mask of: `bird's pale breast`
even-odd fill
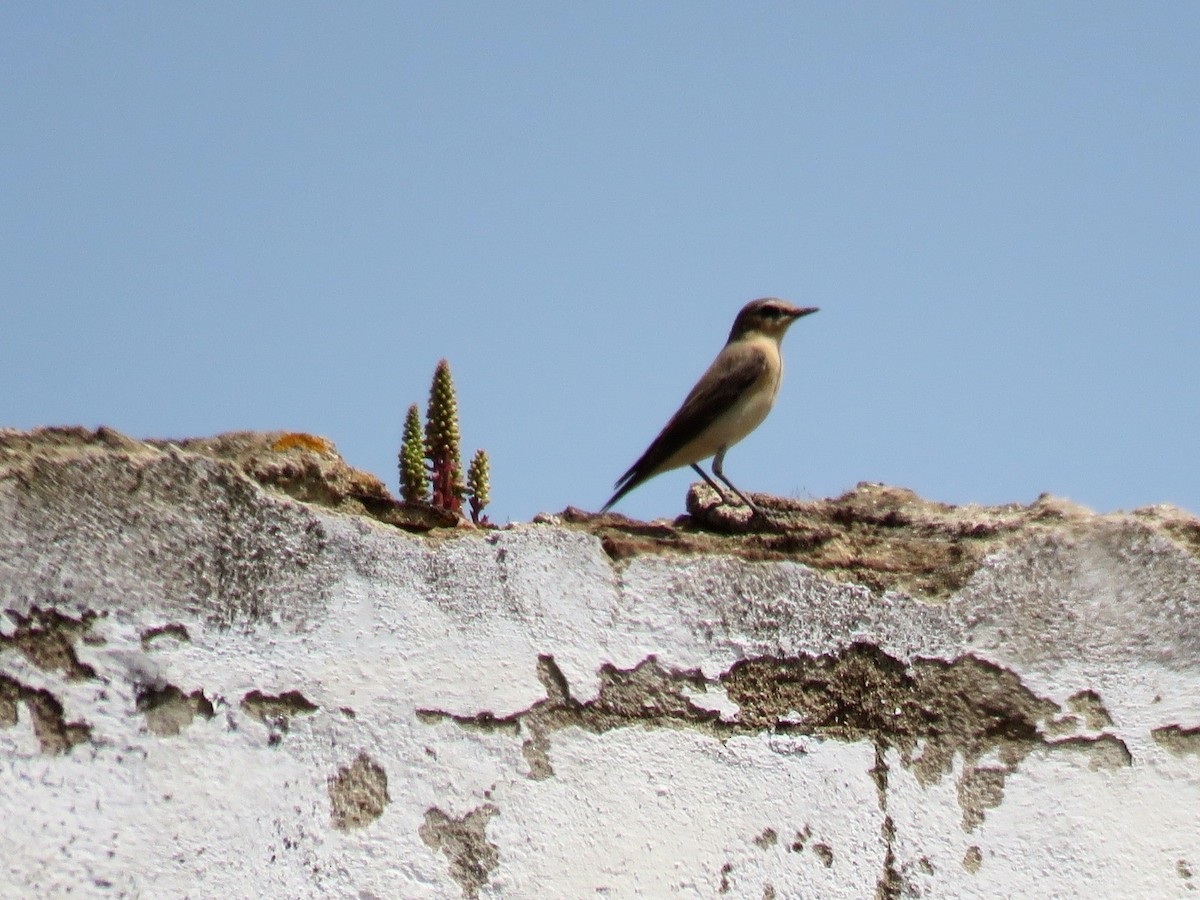
[[[748,350],[765,354],[767,364],[762,374],[738,401],[699,435],[663,464],[658,471],[663,471],[709,458],[723,448],[727,449],[747,436],[766,418],[772,407],[780,385],[782,370],[781,358],[777,342],[769,338],[750,339]]]

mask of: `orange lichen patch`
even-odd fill
[[[247,475],[263,486],[298,500],[349,514],[364,515],[406,530],[425,532],[434,528],[455,527],[462,523],[459,516],[419,504],[407,505],[398,503],[377,476],[350,466],[340,456],[332,443],[323,438],[296,432],[231,432],[208,438],[194,438],[170,442],[174,448],[235,464]],[[168,446],[167,442],[149,441],[152,446]]]
[[[471,526],[459,515],[424,504],[403,504],[395,500],[379,477],[348,465],[329,439],[301,432],[230,432],[211,437],[138,441],[105,427],[94,430],[76,426],[40,428],[29,432],[0,428],[0,479],[19,478],[30,484],[44,482],[46,467],[69,469],[76,460],[98,460],[108,456],[118,466],[130,464],[136,469],[175,454],[195,454],[236,468],[263,487],[298,500],[342,513],[369,517],[401,529],[420,533]]]
[[[284,433],[271,444],[271,451],[282,452],[293,449],[307,450],[324,454],[331,454],[336,452],[335,445],[329,440],[319,436],[297,432]]]

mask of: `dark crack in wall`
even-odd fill
[[[878,805],[883,815],[880,831],[880,835],[884,848],[883,870],[876,884],[875,900],[895,900],[901,896],[905,881],[898,869],[895,849],[896,833],[894,821],[889,811],[888,794],[888,784],[890,773],[886,760],[886,747],[882,742],[876,741],[874,747],[874,765],[868,772],[876,787]]]
[[[1034,751],[1084,754],[1093,768],[1128,766],[1131,759],[1123,741],[1112,735],[1050,739],[1044,727],[1063,711],[1056,703],[1032,694],[1012,672],[969,655],[950,661],[917,658],[910,666],[869,644],[856,644],[839,653],[785,658],[763,657],[739,662],[713,681],[698,672],[665,669],[652,655],[631,669],[602,666],[597,698],[583,703],[573,698],[564,676],[550,656],[538,657],[538,671],[547,696],[526,710],[501,718],[487,711],[467,716],[426,709],[417,714],[426,722],[451,720],[466,728],[507,732],[521,737],[531,779],[552,777],[551,738],[555,732],[572,727],[595,733],[637,725],[698,730],[720,740],[739,734],[773,733],[807,735],[850,742],[870,741],[877,747],[877,767],[870,772],[882,794],[886,789],[886,767],[879,769],[881,754],[892,748],[923,785],[931,785],[952,773],[956,755],[964,761],[957,789],[965,830],[972,831],[983,821],[986,810],[1001,803],[1005,779]],[[740,708],[732,720],[694,703],[689,696],[720,686]]]
[[[419,710],[418,714],[426,723],[449,719],[469,729],[498,730],[524,736],[523,752],[530,767],[529,777],[539,779],[551,777],[554,773],[549,757],[550,736],[559,730],[574,727],[598,734],[617,728],[643,723],[655,727],[696,728],[718,736],[731,735],[738,730],[736,726],[720,722],[719,713],[695,705],[684,694],[685,689],[702,692],[707,688],[705,678],[698,670],[686,672],[663,669],[652,655],[632,669],[622,670],[606,663],[599,672],[601,686],[597,699],[582,703],[571,697],[567,680],[550,655],[538,657],[538,674],[548,696],[526,710],[508,717],[498,717],[487,711],[469,716],[457,716],[438,710]]]
[[[731,699],[739,705],[738,722],[747,725],[851,741],[870,740],[896,751],[922,784],[929,785],[951,773],[956,754],[964,761],[957,788],[965,830],[971,831],[983,821],[984,811],[1002,802],[1004,781],[1033,750],[1083,753],[1094,767],[1128,766],[1131,760],[1125,744],[1111,734],[1050,740],[1044,726],[1062,711],[1059,705],[1031,693],[1013,672],[969,655],[950,661],[917,658],[909,666],[868,644],[856,644],[841,653],[787,658],[762,658],[739,662],[720,678]],[[981,764],[982,759],[997,759],[997,763]]]

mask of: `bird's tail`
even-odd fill
[[[601,509],[601,514],[605,513],[623,497],[641,483],[645,479],[639,476],[638,467],[634,466],[618,479],[614,485],[616,491]]]

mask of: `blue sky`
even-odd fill
[[[55,3],[39,0],[0,7],[0,425],[106,424],[138,437],[182,437],[238,429],[308,430],[332,438],[349,462],[396,484],[395,455],[408,403],[424,403],[437,359],[450,358],[459,392],[465,453],[484,445],[493,459],[493,520],[522,520],[571,505],[597,509],[719,349],[739,306],[767,294],[823,309],[793,328],[784,345],[787,374],[772,418],[728,455],[725,472],[743,489],[807,498],[836,495],[863,479],[899,484],[944,502],[1028,502],[1046,490],[1103,511],[1169,501],[1200,512],[1200,3],[1082,3]],[[689,471],[663,475],[628,496],[617,510],[645,518],[681,513]]]

